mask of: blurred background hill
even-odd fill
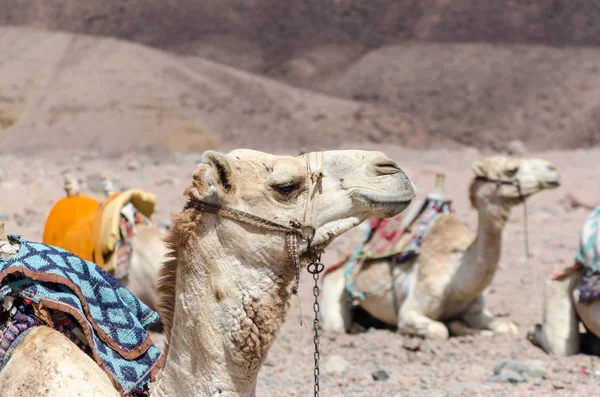
[[[121,148],[137,145],[142,137],[147,145],[166,145],[174,148],[201,147],[222,144],[262,148],[332,146],[339,142],[387,142],[413,147],[465,145],[502,150],[510,139],[519,139],[533,149],[576,148],[600,143],[600,51],[600,3],[592,1],[401,0],[339,1],[223,0],[89,0],[0,0],[0,46],[2,50],[0,66],[0,127],[13,137],[11,148],[53,145],[65,133],[74,145],[113,150],[103,137],[119,135]]]

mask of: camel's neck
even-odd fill
[[[502,232],[510,213],[510,208],[507,204],[486,202],[478,204],[478,228],[476,237],[462,257],[454,278],[455,285],[453,289],[454,293],[460,294],[462,299],[474,299],[484,291],[490,284],[497,269],[500,260]]]
[[[189,244],[183,252],[178,252],[176,299],[173,322],[169,338],[169,350],[165,366],[155,394],[163,396],[254,396],[258,372],[284,320],[289,298],[288,288],[292,281],[294,273],[289,271],[285,263],[281,266],[268,262],[265,257],[266,249],[261,244],[273,244],[273,240],[280,241],[278,236],[264,236],[260,238],[252,234],[245,239],[223,234],[218,227],[207,220],[200,234],[201,238]],[[281,275],[272,271],[281,268]]]

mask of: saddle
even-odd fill
[[[43,243],[64,249],[78,256],[83,259],[94,263],[110,273],[114,274],[119,268],[120,247],[128,252],[127,238],[132,236],[124,230],[131,229],[135,224],[144,223],[149,223],[154,211],[156,198],[153,194],[137,189],[130,189],[123,192],[116,192],[111,195],[103,202],[84,195],[69,196],[59,200],[55,203],[50,211],[45,224],[43,238]]]
[[[345,283],[352,302],[365,299],[365,293],[356,290],[354,283],[355,278],[366,261],[387,258],[392,264],[402,264],[420,253],[420,248],[424,237],[439,215],[452,212],[451,200],[447,197],[443,190],[444,174],[437,174],[435,189],[428,194],[425,200],[416,200],[402,213],[390,218],[375,218],[371,220],[363,239],[353,247],[352,251],[336,264],[326,270],[325,274],[343,266],[345,267]]]

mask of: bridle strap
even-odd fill
[[[318,208],[318,199],[322,188],[321,183],[323,175],[322,169],[323,159],[323,152],[312,152],[307,154],[306,162],[308,179],[309,179],[307,200],[305,210],[303,227],[305,236],[309,233],[314,237],[314,233],[316,229],[316,219]]]
[[[495,183],[499,185],[511,185],[516,186],[519,191],[519,194],[521,198],[522,196],[521,191],[520,184],[518,180],[511,180],[495,179],[482,176],[477,176],[476,175],[475,180],[484,182],[488,182]]]
[[[291,221],[289,226],[285,226],[280,224],[251,214],[240,210],[218,204],[211,203],[198,199],[189,200],[186,206],[186,209],[192,208],[202,212],[208,212],[213,213],[221,217],[237,221],[257,227],[265,230],[277,232],[291,233],[301,235],[301,226],[298,222]]]

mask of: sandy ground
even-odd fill
[[[525,338],[526,331],[536,322],[541,320],[542,282],[555,267],[570,263],[576,252],[580,228],[588,212],[581,209],[567,212],[560,202],[568,192],[594,202],[600,195],[600,165],[597,161],[600,149],[536,153],[530,155],[551,160],[561,170],[564,183],[560,188],[538,194],[528,201],[531,252],[535,255],[528,262],[524,258],[522,208],[515,209],[504,233],[501,264],[492,286],[489,305],[494,313],[508,317],[519,325],[520,337],[473,337],[453,338],[447,341],[422,341],[401,336],[390,331],[378,330],[357,335],[335,335],[323,332],[321,341],[322,361],[321,396],[496,396],[589,395],[597,391],[598,377],[577,373],[581,366],[600,370],[600,360],[594,357],[582,356],[555,358],[530,345]],[[98,172],[110,173],[125,187],[139,187],[158,195],[156,222],[167,223],[170,213],[181,209],[183,202],[182,192],[190,179],[194,164],[200,160],[200,154],[148,156],[144,155],[104,158],[93,152],[74,154],[54,152],[34,157],[0,155],[0,217],[8,217],[7,230],[33,240],[41,240],[44,220],[54,200],[63,197],[62,174],[68,171],[83,180],[85,193],[97,196]],[[311,278],[304,272],[300,292],[300,300],[293,298],[288,319],[258,378],[258,396],[310,396],[312,392]],[[471,177],[470,163],[481,154],[474,150],[450,151],[420,151],[387,146],[382,150],[397,160],[424,195],[433,185],[432,167],[441,167],[447,174],[446,190],[454,198],[456,211],[473,227],[477,217],[468,204],[467,185]],[[498,360],[511,358],[534,363],[550,371],[550,379],[515,384],[486,381]],[[339,375],[327,374],[332,356],[341,356],[349,367]],[[329,248],[324,257],[325,263],[333,263],[338,255],[337,249],[349,236],[343,236]],[[377,369],[385,369],[391,377],[385,381],[375,382],[370,374]],[[534,279],[532,284],[523,283],[523,279]],[[359,145],[363,148],[383,149],[379,147]],[[300,315],[307,325],[299,326]],[[360,146],[345,144],[347,148]]]

